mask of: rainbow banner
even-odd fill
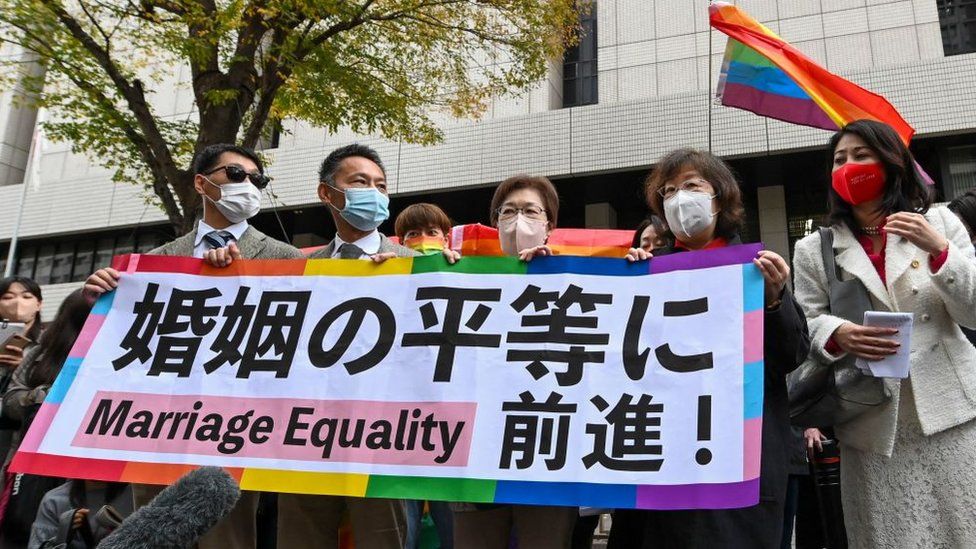
[[[915,131],[886,99],[830,72],[822,67],[736,6],[725,2],[713,2],[709,8],[711,26],[729,36],[717,91],[721,104],[742,109],[787,122],[831,130],[837,130],[854,120],[869,119],[886,123],[893,127],[907,145]]]
[[[246,490],[477,502],[658,509],[735,508],[758,503],[763,375],[763,279],[752,262],[759,245],[671,255],[633,264],[621,259],[561,256],[538,258],[528,263],[505,257],[466,257],[452,267],[439,255],[373,262],[349,260],[238,261],[226,269],[211,268],[196,259],[141,255],[121,256],[114,265],[123,273],[118,289],[99,300],[17,453],[11,471],[76,478],[166,485],[198,465],[223,466]]]
[[[547,243],[556,255],[564,255],[594,257],[621,258],[625,257],[633,242],[634,231],[628,230],[592,229],[555,229],[550,233]],[[451,248],[465,256],[502,256],[497,229],[479,224],[468,224],[453,227],[451,235]]]

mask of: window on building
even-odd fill
[[[960,146],[956,147],[949,147],[946,154],[943,175],[945,196],[947,200],[951,200],[971,189],[976,189],[976,146]]]
[[[73,280],[80,280],[87,276],[95,270],[93,267],[94,251],[94,241],[87,239],[78,243],[74,257],[73,274]]]
[[[58,244],[53,259],[53,264],[50,276],[50,284],[57,284],[72,282],[72,270],[74,261],[75,249],[75,241],[66,241]]]
[[[16,274],[19,276],[34,278],[34,269],[36,258],[37,248],[32,245],[24,245],[22,242],[16,254]]]
[[[597,23],[597,11],[596,0],[583,9],[580,18],[581,33],[579,43],[566,51],[563,66],[563,107],[569,107],[594,104],[598,104],[598,88],[597,41],[598,36]]]
[[[976,52],[976,0],[937,0],[937,4],[939,15],[944,52],[946,56]]]
[[[278,148],[280,144],[280,139],[283,132],[283,126],[281,120],[270,120],[269,118],[254,148],[258,151]]]
[[[171,238],[168,227],[157,226],[134,229],[128,229],[90,234],[74,235],[66,237],[49,237],[42,240],[22,240],[18,242],[13,273],[32,278],[40,284],[59,284],[83,281],[95,270],[110,266],[113,256],[121,254],[144,253],[160,245]],[[4,266],[8,244],[0,244],[0,272]]]

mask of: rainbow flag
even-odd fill
[[[893,127],[907,145],[915,131],[885,98],[829,72],[736,6],[723,2],[713,2],[709,9],[711,26],[729,36],[717,92],[721,104],[742,109],[787,122],[831,130],[837,130],[858,119],[870,119],[886,123]]]
[[[633,242],[634,230],[593,229],[555,229],[550,233],[547,243],[556,255],[595,257],[624,258]],[[454,227],[451,234],[451,247],[463,256],[502,256],[497,229],[479,224],[468,224]]]

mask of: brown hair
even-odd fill
[[[728,165],[721,159],[706,151],[687,148],[683,148],[672,151],[659,160],[645,180],[645,198],[650,208],[660,216],[664,217],[663,198],[658,192],[666,183],[676,177],[685,170],[693,169],[712,185],[715,190],[719,211],[717,218],[715,233],[718,237],[731,238],[738,233],[744,222],[745,212],[739,187],[734,175]]]
[[[406,233],[412,230],[422,230],[432,226],[440,229],[446,238],[450,237],[451,230],[453,223],[449,216],[439,206],[428,203],[418,203],[409,206],[398,215],[394,223],[396,235],[402,242]]]
[[[490,221],[492,226],[498,226],[498,210],[512,192],[522,189],[532,189],[539,193],[542,200],[542,205],[547,215],[549,230],[556,229],[559,207],[559,199],[557,191],[551,181],[545,177],[520,174],[511,177],[500,183],[495,192],[491,202]]]

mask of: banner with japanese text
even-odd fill
[[[118,289],[100,298],[16,456],[11,470],[57,476],[143,483],[169,483],[197,465],[222,465],[247,490],[457,501],[662,509],[743,507],[758,502],[763,374],[763,279],[752,262],[759,245],[668,255],[637,263],[612,258],[555,256],[524,263],[508,257],[465,257],[452,267],[439,255],[373,262],[350,260],[239,261],[220,270],[193,259],[139,255],[116,258],[122,275]]]

